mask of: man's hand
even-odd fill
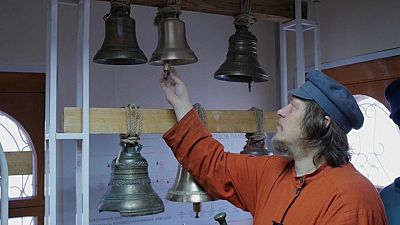
[[[171,68],[169,76],[162,75],[160,81],[160,85],[164,92],[167,100],[171,105],[174,109],[176,115],[177,121],[180,121],[193,107],[190,100],[187,88],[185,84],[181,79],[174,68]]]

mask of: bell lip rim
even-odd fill
[[[162,66],[166,63],[164,62],[169,62],[172,66],[179,65],[184,65],[193,64],[198,62],[198,59],[196,58],[192,60],[190,60],[189,62],[183,63],[177,63],[177,61],[186,60],[184,59],[164,59],[154,60],[150,59],[148,63],[150,65],[158,66]]]
[[[229,74],[231,75],[225,74],[214,74],[214,78],[221,81],[225,81],[241,83],[258,83],[270,81],[268,75],[256,76],[251,76],[237,75]],[[229,79],[232,78],[238,78],[236,77],[249,78],[254,78],[252,79]]]
[[[94,63],[106,65],[134,65],[145,64],[149,61],[146,59],[141,60],[135,59],[134,60],[130,59],[121,58],[119,59],[111,59],[111,61],[115,61],[117,63],[109,63],[110,61],[110,59],[95,59],[94,57],[93,61]],[[131,63],[128,61],[132,61],[136,63]],[[118,61],[118,60],[121,60],[119,64]],[[125,61],[128,63],[123,63]]]

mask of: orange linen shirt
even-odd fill
[[[165,133],[163,137],[172,150],[177,159],[209,193],[221,199],[227,200],[236,206],[253,214],[253,225],[272,225],[272,221],[280,222],[284,216],[283,225],[387,225],[383,204],[374,186],[349,163],[342,166],[333,168],[325,164],[316,171],[302,177],[296,177],[293,161],[281,156],[263,156],[259,157],[225,152],[223,147],[204,127],[196,111],[192,109],[181,121]]]

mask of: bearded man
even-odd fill
[[[279,118],[272,144],[276,150],[286,151],[288,156],[264,156],[258,157],[224,152],[224,146],[212,137],[211,133],[207,131],[192,104],[186,86],[173,69],[170,76],[161,78],[161,86],[168,101],[174,109],[178,123],[165,133],[163,137],[180,163],[208,193],[218,198],[227,200],[235,206],[251,213],[254,225],[330,225],[387,225],[386,218],[382,202],[376,190],[370,181],[357,171],[350,162],[349,146],[346,134],[352,129],[358,129],[362,126],[364,118],[353,96],[344,86],[319,71],[310,72],[305,83],[299,88],[292,90],[290,103],[277,111]]]

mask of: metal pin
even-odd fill
[[[171,65],[170,60],[169,62],[168,60],[164,62],[163,69],[163,75],[164,79],[167,79],[170,73]]]

